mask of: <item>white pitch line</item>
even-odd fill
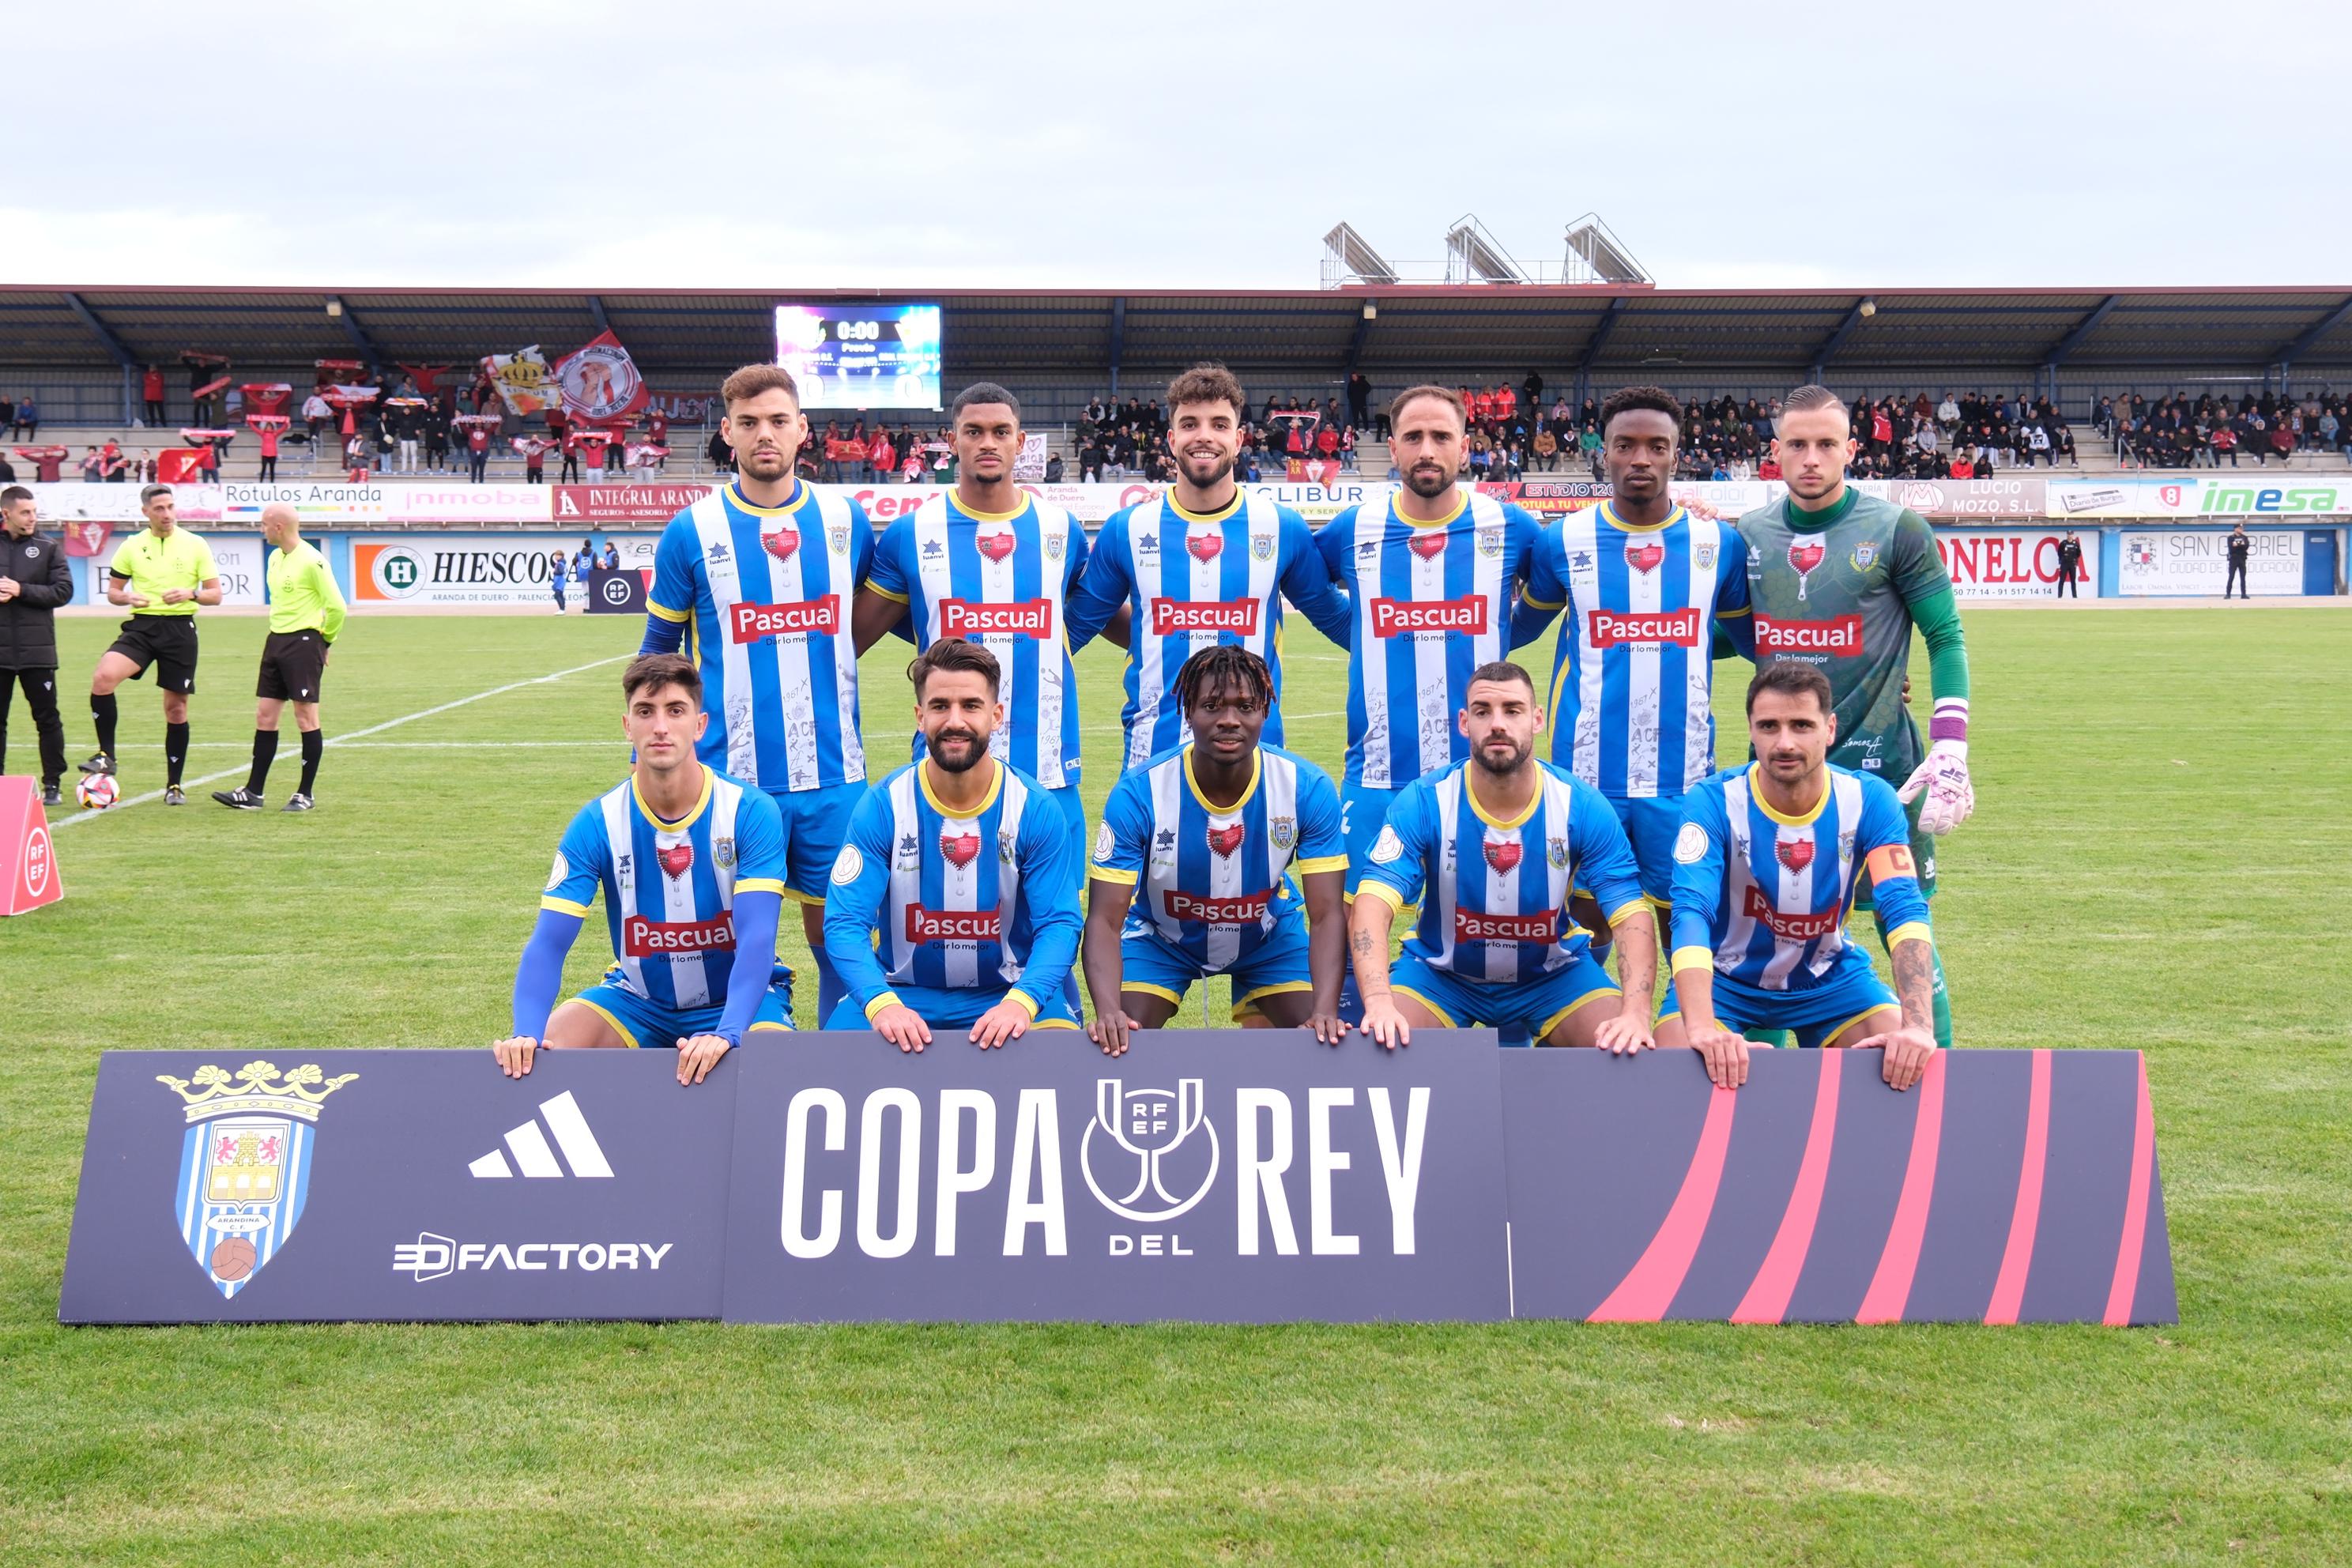
[[[478,692],[346,734],[329,737],[323,746],[333,747],[535,684],[542,684],[637,657],[633,653],[613,657]],[[118,803],[103,811],[82,811],[49,825],[52,831],[139,805],[162,799],[164,791],[159,789]],[[190,789],[249,772],[249,768],[231,768],[184,782],[183,788]]]

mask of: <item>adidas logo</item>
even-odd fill
[[[552,1148],[537,1121],[529,1121],[505,1133],[504,1145],[514,1155],[514,1166],[509,1165],[506,1153],[496,1148],[469,1163],[469,1170],[476,1178],[512,1178],[517,1165],[525,1178],[562,1178],[566,1163],[575,1178],[610,1178],[614,1174],[571,1091],[566,1091],[540,1104],[539,1114],[555,1141]],[[556,1150],[562,1150],[562,1164],[557,1159]]]

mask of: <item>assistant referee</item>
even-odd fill
[[[189,743],[188,699],[194,688],[198,647],[194,618],[199,605],[219,605],[223,593],[214,556],[202,538],[177,526],[174,494],[170,486],[154,484],[141,490],[146,529],[122,542],[109,566],[108,601],[131,610],[117,638],[101,658],[93,675],[90,701],[100,750],[79,766],[86,773],[115,773],[116,688],[124,680],[140,679],[151,664],[156,666],[166,726],[167,805],[185,805],[181,781]]]
[[[344,625],[348,607],[322,552],[299,538],[298,515],[290,504],[272,503],[265,508],[260,521],[266,541],[275,548],[266,569],[271,616],[260,665],[252,764],[246,786],[212,794],[215,802],[240,810],[263,810],[266,781],[278,748],[279,721],[286,703],[292,702],[301,743],[302,767],[299,787],[280,810],[301,813],[314,809],[313,788],[323,749],[320,710],[324,670],[331,647]]]

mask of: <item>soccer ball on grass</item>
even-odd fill
[[[80,806],[85,810],[99,811],[111,807],[119,800],[121,792],[116,778],[109,774],[90,774],[79,779],[76,787],[76,797]]]

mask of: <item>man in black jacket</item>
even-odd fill
[[[5,772],[6,725],[15,689],[21,683],[38,738],[45,805],[61,805],[60,784],[65,769],[65,742],[56,693],[57,656],[54,628],[54,611],[72,600],[72,581],[62,546],[37,533],[37,504],[30,489],[11,485],[0,492],[0,772]]]
[[[2069,529],[2057,547],[2058,576],[2056,596],[2065,596],[2071,594],[2079,600],[2079,583],[2083,556],[2083,551],[2076,532]]]

